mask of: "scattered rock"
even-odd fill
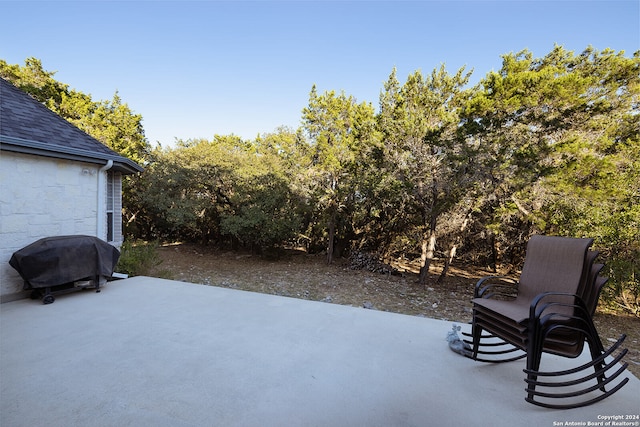
[[[374,309],[374,305],[370,302],[366,301],[368,302],[364,302],[363,307],[363,308],[368,309]]]

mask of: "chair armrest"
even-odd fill
[[[483,298],[488,299],[497,296],[515,298],[518,288],[518,282],[505,276],[487,276],[482,278],[476,283],[474,293],[474,298]]]
[[[569,316],[565,309],[564,313],[549,311],[551,307],[555,306],[559,307],[570,308],[574,311],[578,310],[582,312],[582,314],[588,316],[588,311],[586,305],[580,296],[575,294],[559,292],[546,292],[537,295],[531,302],[530,307],[530,312],[529,317],[530,321],[540,321],[541,315],[544,313],[545,318],[556,315],[564,316],[568,318],[574,316]],[[557,301],[546,302],[545,299],[553,296],[566,297],[566,301]]]

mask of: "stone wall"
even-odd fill
[[[3,302],[13,300],[24,296],[22,279],[8,263],[13,252],[43,237],[80,234],[96,236],[97,218],[98,165],[54,159],[31,155],[5,152],[0,152],[0,298]]]

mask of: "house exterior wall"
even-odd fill
[[[22,280],[18,274],[8,263],[13,252],[43,237],[80,234],[96,236],[97,230],[97,201],[99,165],[1,151],[0,156],[0,299],[5,302],[25,296]],[[97,237],[106,238],[106,235]]]

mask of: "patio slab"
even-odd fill
[[[40,301],[22,300],[0,305],[0,426],[172,426],[448,426],[483,425],[506,426],[550,426],[606,422],[603,416],[636,415],[640,412],[640,381],[628,372],[629,383],[611,398],[589,407],[562,411],[544,409],[524,402],[523,361],[494,365],[475,362],[450,351],[444,338],[453,323],[412,316],[145,277],[136,277],[107,284],[101,293],[86,291],[59,296],[54,304],[42,305]],[[545,354],[542,367],[553,369],[576,366],[576,361]]]

